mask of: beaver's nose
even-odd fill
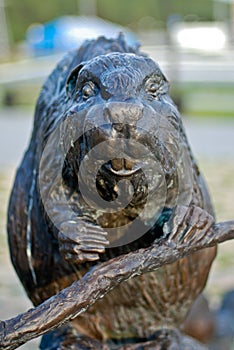
[[[117,131],[121,131],[123,129],[124,125],[136,125],[137,121],[142,117],[143,113],[143,107],[141,104],[123,103],[110,102],[105,105],[104,110],[104,116],[112,125]]]

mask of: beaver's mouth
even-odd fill
[[[133,162],[124,158],[116,158],[111,160],[104,165],[107,170],[115,175],[120,176],[124,176],[124,177],[133,175],[141,169],[141,165]]]

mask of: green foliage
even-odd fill
[[[154,20],[157,26],[166,26],[166,22],[169,16],[176,13],[186,20],[212,20],[212,10],[213,2],[210,0],[198,0],[194,1],[182,0],[178,1],[172,0],[117,0],[96,0],[97,10],[97,14],[101,17],[123,25],[128,25],[136,31],[139,27],[139,20],[144,17],[149,17]],[[24,39],[25,32],[29,25],[33,23],[41,23],[63,15],[79,15],[79,0],[58,0],[54,1],[42,0],[38,1],[28,0],[5,0],[6,6],[6,12],[10,31],[14,42]]]
[[[164,22],[164,25],[171,14],[177,14],[183,17],[189,16],[193,19],[212,20],[212,1],[208,0],[200,0],[192,1],[182,0],[178,1],[172,0],[127,0],[129,1],[121,0],[97,0],[99,15],[124,25],[132,24],[136,27],[136,22],[143,17],[148,16],[153,17],[157,21]]]
[[[6,13],[8,21],[9,29],[12,36],[14,42],[19,41],[24,39],[27,28],[33,23],[43,23],[52,19],[58,17],[62,15],[74,15],[78,14],[77,7],[77,1],[73,0],[66,0],[65,2],[62,0],[51,1],[45,0],[36,1],[30,0],[5,0],[6,4]]]

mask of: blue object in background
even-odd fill
[[[124,33],[127,44],[134,45],[138,43],[136,35],[129,30],[125,28],[97,17],[68,16],[64,16],[43,24],[34,24],[27,29],[26,38],[27,47],[32,55],[42,55],[55,54],[57,53],[71,50],[80,46],[85,39],[93,39],[103,35],[109,38],[117,37],[120,32]]]

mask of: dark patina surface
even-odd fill
[[[58,65],[44,85],[37,104],[32,139],[17,174],[9,206],[8,230],[12,261],[28,295],[36,306],[80,278],[90,269],[98,263],[140,248],[148,247],[156,240],[168,235],[166,223],[177,204],[201,208],[190,212],[192,226],[196,226],[196,222],[207,222],[202,209],[213,216],[213,211],[205,185],[189,146],[178,111],[168,93],[168,83],[157,64],[136,49],[129,48],[121,37],[115,40],[100,38],[95,41],[87,42],[77,51],[70,53]],[[194,301],[203,289],[216,251],[214,247],[199,251],[154,271],[130,279],[120,284],[72,322],[72,326],[83,336],[110,344],[122,346],[130,340],[142,342],[152,339],[159,330],[179,328]],[[90,207],[82,198],[77,174],[86,154],[99,143],[111,140],[110,147],[115,148],[121,138],[132,140],[147,147],[159,162],[165,178],[166,193],[165,202],[160,215],[152,225],[143,216],[142,225],[148,227],[144,234],[124,245],[108,246],[110,240],[118,241],[119,237],[111,237],[106,232],[109,227],[121,227],[136,219],[144,206],[149,195],[147,183],[138,160],[137,148],[128,150],[128,158],[114,158],[103,164],[95,179],[98,192],[103,199],[110,202],[117,198],[120,179],[127,179],[133,190],[132,200],[124,209],[114,213],[105,213]],[[39,184],[39,171],[42,155],[48,139],[61,122],[69,131],[69,119],[77,116],[76,127],[83,130],[81,137],[73,142],[65,158],[62,175],[64,181],[58,186],[54,171],[55,159],[44,158],[48,166],[42,168],[40,175],[48,180]],[[41,197],[42,190],[47,194],[48,206],[61,224],[59,231],[45,211]],[[84,175],[92,193],[93,169],[88,169]],[[157,187],[152,189],[155,199],[148,208],[153,211],[153,205],[159,201],[161,193],[157,194]],[[65,192],[66,201],[61,201],[59,206],[53,207],[54,195],[62,199]],[[67,213],[68,201],[73,210],[73,216]],[[46,349],[53,338],[47,338]],[[129,191],[125,182],[125,190]],[[174,242],[179,238],[175,235]]]

